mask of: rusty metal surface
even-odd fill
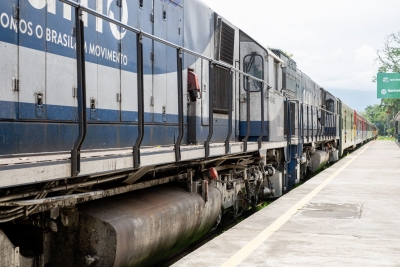
[[[99,260],[95,266],[150,266],[193,242],[211,229],[218,217],[221,206],[221,194],[215,187],[209,187],[209,201],[205,202],[201,195],[187,192],[183,188],[171,185],[165,185],[111,198],[85,204],[79,208],[81,229],[80,233],[78,261],[87,255],[98,256]]]

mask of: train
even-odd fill
[[[377,136],[376,126],[301,71],[294,60],[279,49],[269,49],[199,0],[4,0],[0,5],[0,266],[152,266],[189,245],[216,227],[224,216],[236,217],[263,201],[280,197],[311,174],[321,170],[326,164],[338,161],[340,156]]]

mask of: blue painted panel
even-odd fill
[[[66,57],[72,58],[76,58],[75,41],[75,37],[72,35],[75,23],[75,12],[71,7],[71,20],[64,19],[62,14],[63,14],[64,5],[60,1],[56,1],[56,14],[52,14],[45,9],[38,12],[44,12],[47,17],[46,25],[48,29],[45,29],[45,38],[47,47],[46,52],[54,54],[59,54]],[[28,10],[32,13],[36,13],[39,11],[32,8]],[[39,48],[33,48],[42,51],[44,51]],[[39,22],[36,20],[32,20],[36,23]],[[42,20],[38,25],[42,25]],[[31,5],[28,2],[27,5]]]
[[[2,0],[4,1],[0,1],[0,40],[11,44],[18,44],[18,30],[15,30],[15,25],[17,25],[17,21],[13,18],[14,10],[14,6],[17,6],[18,2],[18,0],[10,0],[6,1]]]
[[[258,138],[261,134],[261,121],[250,121],[250,136],[249,140],[252,141],[254,141],[258,139]],[[247,122],[245,121],[240,121],[239,126],[240,137],[245,137],[247,132]],[[264,123],[264,132],[265,138],[263,138],[263,140],[268,141],[268,135],[269,123],[270,122],[266,121]]]
[[[72,123],[64,122],[60,123],[40,122],[12,122],[0,121],[0,154],[28,153],[43,152],[70,151],[78,132],[78,128],[77,123]],[[84,143],[83,149],[98,149],[128,147],[133,145],[137,135],[137,126],[133,124],[114,123],[110,124],[99,123],[98,121],[89,121],[88,130],[88,135]],[[170,145],[174,143],[179,133],[177,125],[146,125],[143,146],[147,146]],[[224,119],[219,119],[214,122],[214,132],[211,142],[222,142],[226,139],[228,121]],[[58,114],[58,118],[62,120],[66,117],[70,117],[72,113],[77,113],[77,108],[47,105],[44,110],[52,110]],[[203,143],[206,139],[208,135],[208,126],[201,126],[201,117],[197,117],[198,142]],[[8,103],[0,100],[0,107],[8,107],[14,105],[15,109],[17,104],[14,102]],[[133,120],[137,120],[137,112],[126,112],[126,116],[130,116]],[[105,114],[119,112],[114,110],[97,110]],[[186,144],[187,140],[187,128],[185,124],[185,132],[182,144]],[[173,120],[177,120],[177,114],[167,114]],[[29,106],[34,106],[34,104],[22,103],[29,111]],[[231,137],[231,141],[235,140],[235,132],[233,129]],[[157,116],[162,116],[162,114],[154,114]],[[185,116],[184,120],[186,124],[187,119]],[[153,115],[147,113],[146,116]]]
[[[65,106],[51,105],[45,105],[45,109],[49,115],[50,113],[52,118],[48,118],[56,121],[60,120],[71,121],[76,121],[78,118],[78,112],[76,107]]]
[[[297,176],[297,172],[296,168],[297,164],[297,159],[296,157],[298,153],[298,145],[292,145],[289,147],[290,157],[290,161],[288,164],[288,169],[287,186],[287,190],[289,190],[293,188],[294,187]]]
[[[18,112],[18,104],[17,102],[5,101],[0,101],[0,118],[11,119],[15,119]]]
[[[70,123],[57,123],[11,122],[0,122],[0,155],[24,153],[52,152],[61,151],[70,151],[78,134],[78,125]],[[129,147],[133,147],[137,136],[137,125],[127,124],[88,124],[88,134],[83,145],[82,149],[103,149]],[[146,125],[144,138],[142,146],[173,145],[178,134],[178,126]],[[186,143],[186,133],[183,142]]]

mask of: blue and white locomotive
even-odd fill
[[[235,216],[266,199],[279,197],[310,173],[317,171],[327,163],[337,161],[344,151],[375,137],[375,127],[298,69],[295,61],[278,49],[270,50],[198,0],[2,0],[0,4],[0,238],[0,266],[149,266],[196,240],[218,224],[222,216]]]

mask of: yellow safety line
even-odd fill
[[[246,258],[264,242],[275,232],[279,230],[283,225],[297,213],[297,211],[301,209],[330,182],[339,174],[370,146],[366,146],[361,152],[356,155],[340,168],[331,175],[322,183],[297,203],[290,209],[267,228],[258,235],[241,249],[224,262],[220,267],[231,267],[239,265]]]

